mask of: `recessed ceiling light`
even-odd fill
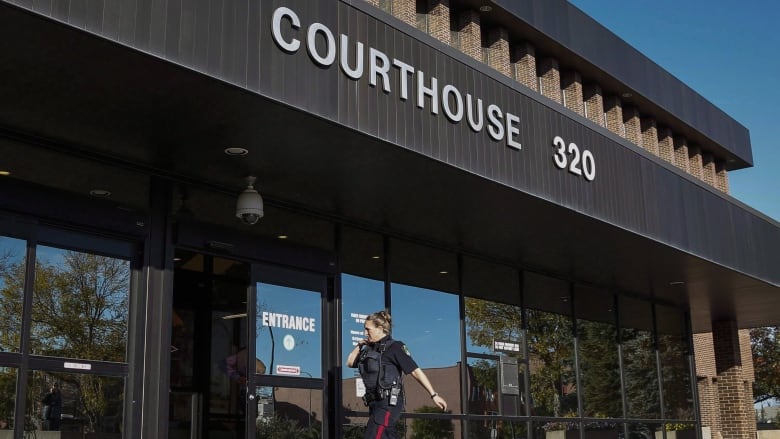
[[[376,260],[380,259],[380,256],[376,255],[372,256],[371,258]]]
[[[443,270],[438,273],[442,274],[448,274],[448,271]]]
[[[249,151],[247,149],[240,147],[228,147],[224,149],[224,153],[230,156],[242,156],[247,155]]]
[[[111,196],[113,194],[109,191],[104,189],[93,189],[88,193],[92,196],[98,198],[107,198]]]
[[[280,239],[287,239],[288,237],[288,235],[278,235],[277,238]]]
[[[685,282],[681,281],[673,281],[668,283],[670,284],[668,285],[673,286],[681,286],[685,285]]]
[[[488,12],[492,11],[492,6],[486,5],[482,5],[484,6],[480,6],[479,9],[480,12]]]
[[[0,176],[8,176],[12,173],[10,171],[4,170],[0,170]]]

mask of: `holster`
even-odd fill
[[[363,402],[367,406],[372,402],[381,400],[386,398],[389,394],[387,390],[377,390],[373,391],[366,391],[362,398]]]

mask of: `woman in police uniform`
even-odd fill
[[[411,357],[404,343],[391,338],[391,315],[385,311],[379,311],[368,316],[364,325],[366,336],[348,355],[347,362],[348,367],[358,368],[367,392],[363,398],[369,409],[369,418],[364,439],[384,439],[398,438],[395,426],[404,407],[404,396],[402,386],[402,374],[408,374],[414,377],[431,396],[434,403],[443,410],[447,411],[447,403],[434,389],[427,377]]]

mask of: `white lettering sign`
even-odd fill
[[[553,161],[555,166],[560,169],[567,169],[571,173],[578,176],[582,176],[588,181],[594,181],[596,173],[595,159],[593,155],[588,149],[582,149],[574,143],[569,143],[567,148],[566,142],[559,136],[556,136],[553,140],[553,145],[555,149],[553,156]]]
[[[316,332],[316,319],[309,317],[298,316],[264,311],[261,315],[262,326],[284,328],[282,329],[296,330],[310,332]]]
[[[306,51],[313,62],[322,67],[329,67],[338,61],[341,71],[349,78],[356,81],[362,78],[366,69],[370,87],[380,87],[385,94],[393,94],[393,85],[398,85],[398,98],[405,101],[414,95],[416,108],[422,110],[427,107],[432,115],[437,116],[442,108],[446,118],[455,125],[463,119],[464,108],[470,128],[475,132],[482,132],[487,118],[487,135],[496,142],[505,142],[509,148],[520,150],[519,129],[520,117],[492,103],[484,105],[482,99],[462,92],[453,83],[440,86],[438,78],[430,76],[403,61],[390,57],[379,49],[372,47],[367,48],[359,40],[350,45],[350,36],[341,33],[337,38],[325,24],[314,22],[305,29]],[[274,42],[285,52],[293,55],[300,50],[302,40],[291,36],[301,34],[301,20],[294,11],[286,7],[279,7],[272,14],[271,31]],[[409,87],[415,88],[414,93],[409,93]],[[354,65],[350,65],[350,59],[354,59]],[[323,44],[316,44],[319,39]],[[368,70],[364,65],[367,61]]]
[[[68,369],[87,370],[91,370],[91,364],[79,363],[65,362],[64,364],[64,368]]]

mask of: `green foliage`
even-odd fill
[[[283,417],[276,414],[270,417],[259,419],[256,424],[256,438],[261,439],[318,439],[322,436],[319,428],[308,428],[303,426],[296,420]]]
[[[16,369],[6,368],[0,367],[0,419],[4,419],[8,421],[12,420],[14,416],[14,399],[16,392]]]
[[[363,439],[366,427],[365,425],[348,424],[343,426],[343,439]]]
[[[559,416],[577,410],[576,397],[568,397],[565,392],[570,385],[575,382],[574,373],[574,350],[571,320],[567,316],[528,309],[528,347],[531,360],[536,366],[532,368],[531,385],[531,393],[533,398],[536,415]]]
[[[581,378],[585,415],[592,417],[622,417],[622,401],[617,342],[616,337],[616,329],[614,325],[597,322],[579,320],[578,325]],[[594,409],[598,409],[598,413],[594,413]]]
[[[753,387],[754,399],[756,403],[774,399],[780,401],[780,326],[771,326],[751,329],[750,333],[755,380]]]
[[[453,438],[454,434],[451,421],[444,419],[428,419],[414,418],[411,423],[411,439],[440,439]],[[441,413],[440,408],[433,406],[423,406],[415,409],[415,413]]]
[[[32,353],[57,357],[121,362],[125,360],[127,341],[127,326],[130,269],[128,261],[91,254],[62,250],[50,261],[40,259],[36,261],[33,289],[30,343]],[[69,385],[78,399],[74,406],[79,416],[87,421],[86,431],[97,431],[99,422],[109,413],[121,415],[121,409],[114,407],[116,401],[122,402],[123,384],[121,379],[115,382],[99,376],[50,373],[38,385],[30,383],[29,401],[38,401],[47,386],[55,382]],[[23,258],[12,258],[6,254],[0,256],[0,329],[0,347],[18,351],[23,305],[22,295],[25,281],[25,263]],[[0,388],[12,381],[3,374],[0,377]],[[5,396],[15,393],[0,390]],[[0,411],[5,403],[3,398],[0,402]]]

